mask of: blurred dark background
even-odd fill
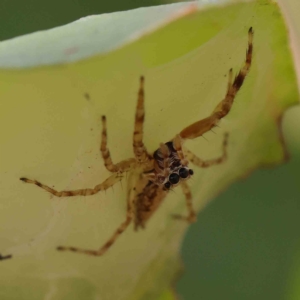
[[[183,244],[182,253],[185,266],[185,272],[176,285],[177,292],[186,300],[202,299],[207,300],[223,299],[240,300],[262,299],[267,300],[293,300],[300,299],[300,157],[300,135],[299,122],[294,121],[300,117],[300,109],[290,110],[284,120],[284,132],[291,158],[289,162],[278,167],[256,171],[247,178],[236,183],[211,203],[204,212],[199,215],[198,222],[191,226]],[[88,15],[105,13],[115,11],[132,9],[137,7],[164,4],[176,1],[146,0],[118,0],[112,1],[86,0],[54,0],[50,1],[30,0],[1,0],[0,9],[0,41],[39,30],[47,29],[68,23]]]

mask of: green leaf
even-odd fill
[[[269,1],[255,1],[215,7],[198,7],[190,4],[179,4],[88,18],[66,26],[0,43],[1,118],[0,209],[1,254],[13,254],[13,259],[1,261],[0,292],[3,299],[158,299],[168,288],[181,268],[179,253],[181,242],[188,225],[174,220],[169,216],[174,213],[186,213],[185,200],[179,188],[169,195],[143,231],[133,232],[131,228],[124,233],[104,256],[95,258],[77,254],[56,252],[57,245],[68,245],[96,250],[106,241],[125,218],[126,206],[126,180],[107,192],[88,197],[54,198],[36,186],[20,183],[20,176],[36,179],[59,190],[92,187],[106,179],[109,174],[104,167],[99,151],[101,126],[99,116],[106,114],[108,121],[108,141],[113,159],[117,162],[133,156],[132,145],[133,124],[139,77],[142,73],[146,79],[146,98],[145,143],[149,151],[156,151],[160,142],[166,142],[186,126],[208,115],[225,95],[228,69],[232,67],[237,73],[244,62],[247,42],[247,30],[251,25],[255,29],[253,66],[229,114],[215,131],[185,144],[201,158],[208,159],[220,156],[224,131],[230,132],[228,161],[221,165],[205,169],[194,168],[196,176],[190,181],[195,209],[200,212],[207,203],[234,181],[263,165],[272,165],[284,161],[286,156],[281,137],[280,120],[284,110],[297,102],[298,97],[295,76],[287,42],[287,32],[277,6]]]

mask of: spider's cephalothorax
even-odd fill
[[[188,180],[192,174],[193,176],[193,170],[188,167],[188,160],[181,160],[179,156],[177,151],[174,146],[173,141],[172,141],[162,144],[160,148],[155,151],[153,155],[155,168],[155,180],[152,181],[159,186],[163,186],[164,190],[168,190],[173,187],[177,186],[183,180]]]
[[[175,218],[195,223],[196,215],[192,203],[192,196],[187,181],[194,172],[187,166],[190,162],[199,167],[204,168],[224,162],[227,157],[227,145],[228,133],[225,134],[222,147],[223,153],[219,158],[204,161],[183,146],[185,140],[197,138],[210,130],[224,117],[229,113],[237,93],[243,84],[245,78],[251,67],[253,46],[253,31],[251,26],[248,32],[248,44],[244,66],[233,79],[232,69],[229,70],[227,89],[225,97],[217,105],[209,116],[193,123],[185,128],[170,141],[166,143],[161,143],[159,148],[151,155],[147,150],[143,142],[143,126],[145,113],[144,106],[144,78],[140,77],[140,85],[136,109],[133,138],[133,147],[134,157],[122,161],[114,165],[107,146],[107,138],[106,117],[102,116],[102,128],[101,152],[106,169],[112,173],[105,181],[92,188],[58,191],[37,181],[22,177],[21,181],[34,184],[58,197],[67,197],[80,195],[85,196],[92,195],[108,189],[121,180],[125,171],[129,173],[127,185],[127,209],[126,218],[105,244],[96,250],[88,250],[76,247],[62,246],[56,248],[61,251],[69,251],[97,256],[103,255],[126,229],[133,220],[136,229],[144,228],[147,221],[154,213],[165,198],[171,188],[180,185],[185,196],[186,204],[189,212],[187,216],[175,215]]]

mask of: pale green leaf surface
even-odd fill
[[[77,61],[97,54],[103,54],[125,45],[136,40],[142,36],[155,30],[189,13],[194,10],[206,9],[214,4],[215,6],[231,2],[233,0],[202,0],[193,2],[177,3],[150,7],[118,12],[103,14],[99,16],[95,15],[82,18],[67,25],[48,30],[37,32],[13,39],[0,43],[0,67],[5,68],[9,68],[32,67]]]
[[[199,211],[216,195],[237,179],[262,165],[282,162],[285,156],[279,125],[282,112],[298,100],[295,77],[287,44],[286,30],[277,6],[267,1],[244,3],[187,13],[129,44],[127,35],[123,40],[128,44],[114,51],[70,64],[0,71],[1,90],[0,123],[1,132],[0,219],[1,253],[13,253],[12,260],[1,261],[0,299],[104,299],[157,299],[168,287],[180,268],[178,257],[181,242],[188,225],[172,220],[171,213],[186,213],[183,195],[179,188],[169,195],[161,207],[147,225],[146,230],[136,233],[130,229],[122,235],[105,256],[98,258],[58,252],[54,249],[61,244],[96,249],[104,243],[125,217],[126,180],[107,192],[93,196],[64,199],[55,199],[35,186],[21,183],[18,179],[24,176],[36,179],[59,190],[92,187],[102,181],[108,176],[99,153],[100,131],[100,115],[105,114],[108,119],[108,132],[109,146],[115,162],[132,156],[133,120],[139,74],[146,76],[146,104],[145,143],[150,151],[154,151],[161,142],[166,142],[187,125],[208,115],[225,94],[228,68],[233,67],[235,73],[242,65],[245,54],[248,28],[252,25],[255,31],[253,65],[230,113],[213,132],[205,135],[206,140],[201,138],[187,143],[188,147],[205,160],[220,155],[223,132],[230,132],[229,157],[227,163],[208,169],[195,169],[195,177],[190,182],[195,207]],[[40,65],[70,61],[54,53],[49,50],[46,62],[36,53],[37,63],[31,55],[28,60],[23,55],[19,62],[11,67]],[[48,33],[61,39],[66,34],[62,26]],[[0,46],[0,56],[9,61],[10,51]],[[108,42],[104,52],[120,46]],[[86,57],[95,52],[86,53],[80,57]],[[15,52],[11,50],[12,57],[16,57]],[[88,92],[90,99],[83,97]],[[136,11],[132,11],[132,20]]]
[[[300,93],[300,18],[299,20],[300,2],[297,0],[278,0],[281,9],[285,19],[288,29],[290,41],[290,46],[293,58],[294,64],[298,86],[298,90]],[[298,106],[288,111],[285,117],[286,127],[287,127],[286,134],[288,139],[292,140],[295,147],[300,150],[300,136],[299,132],[300,124],[300,107]],[[300,293],[299,296],[300,299]]]

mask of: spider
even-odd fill
[[[84,196],[93,195],[101,191],[105,191],[121,180],[124,173],[128,171],[127,206],[126,219],[116,230],[105,244],[97,250],[89,250],[66,246],[59,246],[56,250],[69,251],[96,256],[102,256],[133,221],[135,230],[145,227],[146,223],[167,196],[170,190],[180,185],[185,196],[186,205],[189,212],[187,216],[173,215],[174,218],[184,220],[190,223],[196,222],[196,214],[192,204],[192,196],[187,182],[195,172],[189,167],[189,162],[199,167],[204,168],[219,164],[225,161],[227,157],[227,148],[228,132],[224,136],[221,156],[215,159],[204,161],[183,146],[185,139],[194,139],[201,136],[216,126],[219,121],[229,113],[236,95],[242,85],[251,65],[253,45],[253,31],[251,26],[248,31],[248,45],[244,65],[239,72],[233,79],[232,69],[229,70],[227,90],[225,97],[214,109],[211,115],[186,127],[170,141],[160,144],[159,148],[151,155],[147,150],[143,142],[143,126],[145,113],[144,108],[144,77],[140,76],[140,84],[136,109],[133,138],[133,144],[134,158],[130,158],[114,164],[107,146],[107,134],[106,117],[102,116],[101,152],[106,169],[112,173],[105,181],[92,188],[73,190],[57,191],[37,181],[26,178],[19,178],[24,182],[34,184],[58,197]]]

